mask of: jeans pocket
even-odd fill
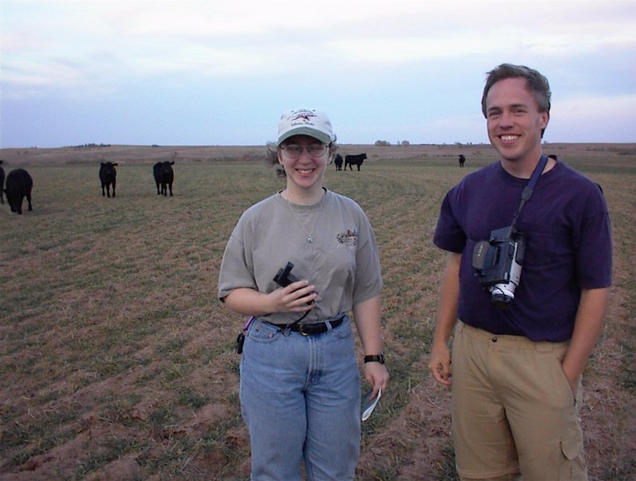
[[[335,337],[339,339],[346,339],[352,337],[351,322],[346,318],[341,325],[331,331]]]
[[[275,342],[282,335],[281,330],[273,326],[267,325],[260,321],[256,321],[249,330],[247,334],[248,339],[254,342],[266,344]]]

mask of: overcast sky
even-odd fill
[[[544,140],[551,142],[636,142],[636,0],[515,1],[337,0],[0,0],[0,147],[53,147],[91,143],[153,145],[261,145],[275,138],[279,115],[290,108],[316,108],[329,114],[340,143],[373,143],[377,140],[423,143],[488,142],[479,102],[486,72],[504,61],[535,67],[549,78],[553,92],[551,118]]]

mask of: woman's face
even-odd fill
[[[285,170],[287,178],[287,187],[308,190],[321,189],[328,159],[330,154],[330,148],[313,137],[302,135],[297,135],[285,140],[278,149],[278,160]]]

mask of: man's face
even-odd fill
[[[535,96],[527,89],[527,81],[523,78],[508,78],[496,82],[487,93],[486,102],[487,128],[490,141],[505,161],[537,161],[540,152],[541,138],[541,131],[546,128],[549,118],[548,112],[540,112]]]

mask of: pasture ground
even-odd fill
[[[23,165],[34,177],[33,211],[11,215],[7,204],[0,206],[0,481],[117,480],[247,480],[249,476],[248,438],[240,416],[238,398],[238,357],[232,346],[243,321],[216,301],[216,283],[221,257],[231,230],[243,209],[279,189],[284,184],[264,162],[264,147],[110,147],[71,149],[0,149],[5,171]],[[441,200],[446,191],[466,173],[497,158],[490,146],[344,146],[341,153],[369,153],[360,173],[327,171],[326,186],[357,200],[366,211],[376,231],[384,271],[383,322],[391,387],[364,428],[357,480],[454,480],[453,452],[449,437],[449,393],[431,380],[427,368],[439,284],[446,257],[431,242]],[[550,144],[545,148],[603,185],[612,218],[614,238],[614,281],[606,324],[585,372],[582,415],[590,481],[629,481],[636,475],[636,375],[634,367],[635,272],[634,267],[636,148],[634,144]],[[175,161],[174,198],[157,196],[150,164],[173,157]],[[98,178],[98,160],[119,161],[116,199],[102,198]],[[456,157],[462,152],[467,158],[466,168],[459,169]]]

